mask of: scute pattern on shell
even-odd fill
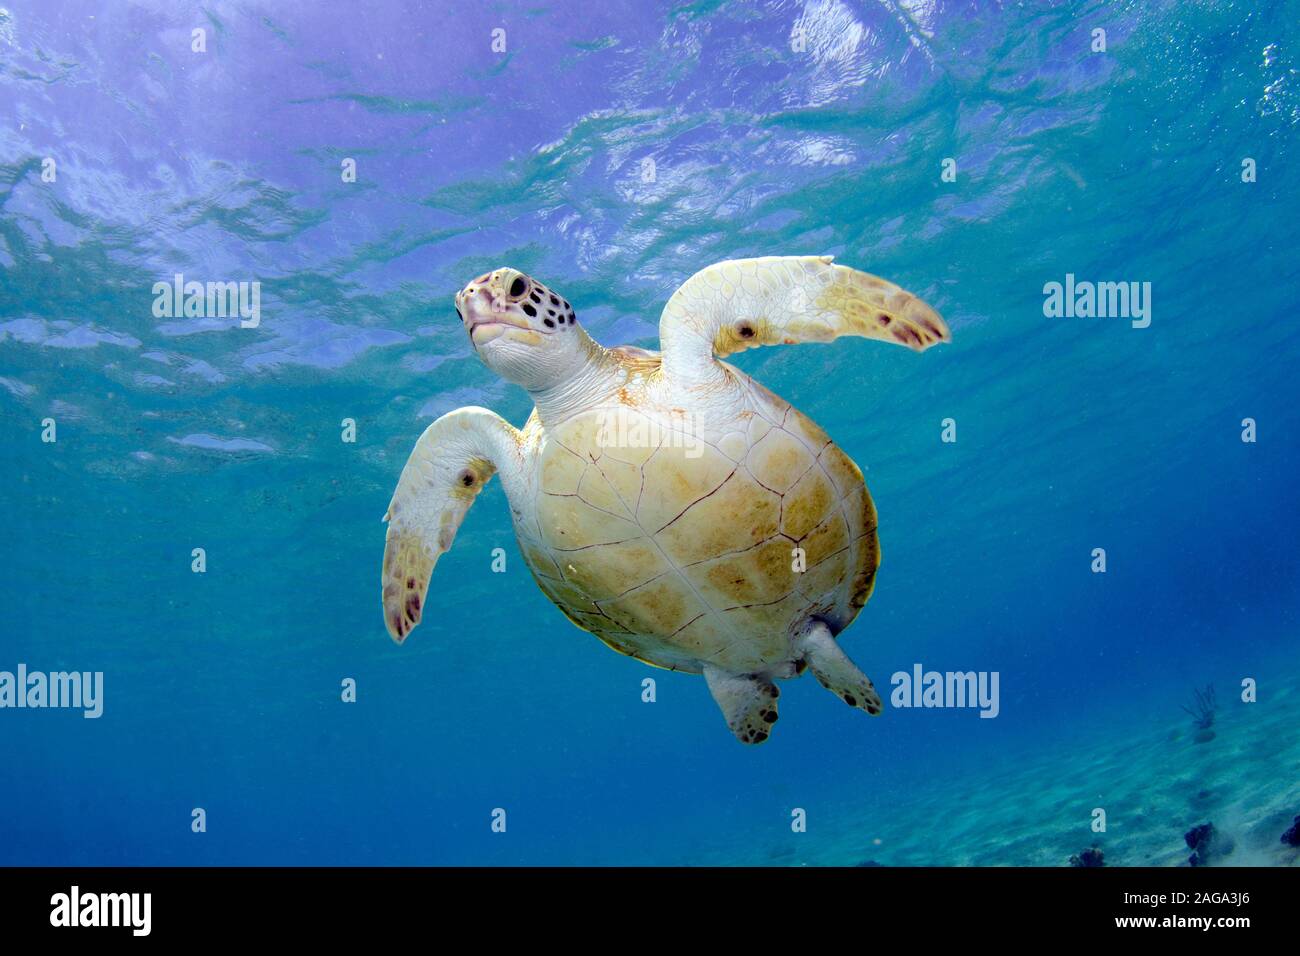
[[[661,667],[697,672],[708,662],[737,673],[765,670],[792,659],[792,631],[813,615],[837,633],[849,624],[869,597],[879,559],[875,512],[858,467],[806,416],[746,376],[727,367],[744,387],[745,404],[707,430],[694,445],[676,439],[674,410],[640,399],[618,403],[617,413],[659,427],[659,440],[644,447],[612,446],[601,441],[602,417],[615,411],[613,406],[589,410],[547,431],[539,456],[536,522],[516,522],[524,554],[541,589],[576,623],[615,649]],[[793,570],[795,547],[804,548],[805,571]]]

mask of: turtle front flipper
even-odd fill
[[[778,718],[777,705],[779,691],[773,682],[757,675],[738,675],[725,672],[711,665],[704,665],[703,672],[709,689],[723,713],[729,727],[741,743],[756,744],[767,741],[773,725]]]
[[[948,328],[937,312],[920,299],[885,279],[833,263],[831,256],[785,256],[723,261],[694,274],[672,295],[660,318],[660,337],[665,375],[685,384],[705,384],[723,374],[714,359],[756,346],[826,342],[848,335],[879,339],[921,351],[934,344],[951,340]]]
[[[462,520],[485,483],[500,470],[508,492],[521,473],[520,433],[498,415],[484,408],[466,407],[448,413],[431,424],[417,442],[403,470],[384,520],[389,521],[382,575],[382,598],[386,627],[399,644],[421,620],[431,574],[439,556],[449,550]]]

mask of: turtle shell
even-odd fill
[[[808,618],[819,618],[836,634],[853,620],[870,595],[879,561],[875,510],[859,469],[811,419],[744,375],[735,373],[744,398],[702,422],[679,407],[626,395],[568,419],[538,436],[535,521],[515,521],[522,551],[541,589],[574,622],[619,651],[660,667],[699,673],[705,661],[736,673],[772,670],[793,662],[792,642]]]

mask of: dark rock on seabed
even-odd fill
[[[1233,851],[1235,844],[1231,837],[1216,830],[1211,821],[1195,826],[1184,835],[1184,840],[1193,851],[1187,862],[1192,867],[1205,865],[1215,858],[1226,856]]]
[[[1100,848],[1095,846],[1087,848],[1080,853],[1069,858],[1069,862],[1072,867],[1081,867],[1085,868],[1104,867],[1104,853]]]

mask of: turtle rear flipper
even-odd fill
[[[822,621],[814,621],[797,643],[796,647],[803,652],[808,665],[816,678],[822,685],[851,706],[865,711],[872,716],[880,715],[883,708],[882,702],[871,681],[842,650],[827,626]]]
[[[723,713],[729,727],[741,743],[756,744],[766,741],[770,735],[772,726],[778,718],[777,709],[778,689],[772,681],[757,675],[738,675],[725,672],[711,665],[705,665],[703,671],[708,687]]]

